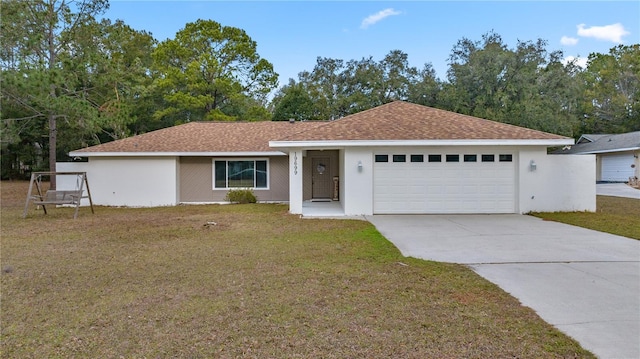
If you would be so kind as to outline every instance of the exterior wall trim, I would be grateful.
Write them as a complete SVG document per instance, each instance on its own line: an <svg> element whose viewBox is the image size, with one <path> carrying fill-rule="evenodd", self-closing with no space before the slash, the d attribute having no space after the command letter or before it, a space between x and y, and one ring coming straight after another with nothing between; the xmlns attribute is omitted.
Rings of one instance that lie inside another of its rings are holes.
<svg viewBox="0 0 640 359"><path fill-rule="evenodd" d="M467 140L384 140L380 141L370 140L352 140L330 141L270 141L269 144L271 148L304 148L302 149L357 147L383 147L392 146L396 147L417 146L553 146L574 145L574 140L570 138L564 139L536 139L528 140L524 139L504 140L497 139Z"/></svg>
<svg viewBox="0 0 640 359"><path fill-rule="evenodd" d="M75 151L69 152L69 157L257 157L280 156L286 156L287 154L281 151L265 152L84 152L80 151Z"/></svg>
<svg viewBox="0 0 640 359"><path fill-rule="evenodd" d="M621 148L605 150L589 151L572 153L575 154L600 154L609 153L624 152L640 150L640 147L632 147L628 148Z"/></svg>

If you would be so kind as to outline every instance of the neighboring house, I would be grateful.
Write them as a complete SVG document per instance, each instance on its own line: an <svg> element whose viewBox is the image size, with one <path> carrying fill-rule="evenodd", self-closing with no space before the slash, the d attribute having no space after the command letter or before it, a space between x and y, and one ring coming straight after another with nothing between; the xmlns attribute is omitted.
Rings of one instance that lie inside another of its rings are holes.
<svg viewBox="0 0 640 359"><path fill-rule="evenodd" d="M524 213L532 211L595 211L595 161L593 156L547 156L547 148L574 144L570 138L413 104L397 101L333 121L325 122L277 122L227 123L205 122L189 123L71 152L71 156L88 157L88 162L68 164L66 168L87 171L94 203L101 205L132 206L154 206L222 202L229 188L244 187L253 188L260 201L288 202L291 213L304 214L303 204L307 201L328 201L338 205L343 215L362 215L396 213Z"/></svg>
<svg viewBox="0 0 640 359"><path fill-rule="evenodd" d="M563 149L555 151L556 154L592 154L596 155L596 181L607 182L627 182L632 177L640 177L640 131L620 134L583 134L573 146L565 146Z"/></svg>

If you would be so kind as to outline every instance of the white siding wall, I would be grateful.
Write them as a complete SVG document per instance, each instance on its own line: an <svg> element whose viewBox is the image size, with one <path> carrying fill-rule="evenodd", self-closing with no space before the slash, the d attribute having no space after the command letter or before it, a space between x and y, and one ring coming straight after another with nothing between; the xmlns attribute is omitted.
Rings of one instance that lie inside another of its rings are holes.
<svg viewBox="0 0 640 359"><path fill-rule="evenodd" d="M93 157L86 163L78 163L58 164L57 171L86 171L94 205L117 206L144 207L178 205L177 191L178 187L177 179L178 169L178 162L176 157L164 158L144 158L138 157L116 158L109 158Z"/></svg>
<svg viewBox="0 0 640 359"><path fill-rule="evenodd" d="M519 159L519 213L536 212L575 211L595 211L596 207L596 167L594 155L547 155L545 147L521 149ZM535 161L536 168L533 172L530 166L531 160Z"/></svg>

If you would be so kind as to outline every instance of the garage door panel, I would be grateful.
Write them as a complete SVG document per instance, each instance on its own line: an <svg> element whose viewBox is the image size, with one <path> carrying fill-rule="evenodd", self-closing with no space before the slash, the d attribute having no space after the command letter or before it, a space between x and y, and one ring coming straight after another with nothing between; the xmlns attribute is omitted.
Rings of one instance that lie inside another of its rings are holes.
<svg viewBox="0 0 640 359"><path fill-rule="evenodd" d="M405 213L513 213L515 209L515 166L514 162L468 163L463 162L453 163L396 163L375 163L374 172L374 213L382 214Z"/></svg>
<svg viewBox="0 0 640 359"><path fill-rule="evenodd" d="M633 155L634 154L627 153L623 154L618 154L606 155L601 157L601 178L603 181L622 182L628 181L628 179L634 175L635 171L632 166L635 161Z"/></svg>

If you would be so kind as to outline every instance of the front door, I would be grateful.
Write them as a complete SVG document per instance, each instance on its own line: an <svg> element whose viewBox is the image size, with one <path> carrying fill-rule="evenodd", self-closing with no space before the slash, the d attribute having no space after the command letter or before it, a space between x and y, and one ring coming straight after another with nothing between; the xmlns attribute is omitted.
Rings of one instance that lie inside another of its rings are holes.
<svg viewBox="0 0 640 359"><path fill-rule="evenodd" d="M332 191L331 192L332 179L330 175L330 159L327 157L314 157L312 160L312 199L330 199Z"/></svg>

